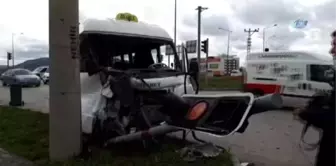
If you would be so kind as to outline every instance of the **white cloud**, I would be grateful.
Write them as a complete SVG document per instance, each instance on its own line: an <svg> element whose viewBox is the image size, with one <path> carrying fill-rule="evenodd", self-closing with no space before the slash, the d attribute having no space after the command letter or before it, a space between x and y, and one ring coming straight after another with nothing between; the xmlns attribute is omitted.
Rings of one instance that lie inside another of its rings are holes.
<svg viewBox="0 0 336 166"><path fill-rule="evenodd" d="M178 4L177 35L179 43L186 39L196 39L197 30L195 26L197 15L196 7L200 5L210 8L202 13L203 39L207 37L210 39L210 51L211 55L226 52L227 34L218 30L218 26L229 28L233 31L231 38L231 42L232 46L230 50L234 54L244 55L246 48L246 33L244 33L244 28L262 28L271 24L276 23L283 25L289 24L294 20L302 17L309 20L309 26L301 32L294 31L279 27L271 29L267 31L268 36L276 36L268 40L275 48L285 44L284 48L296 49L314 51L327 54L330 42L329 35L336 22L336 15L335 10L336 2L332 0L322 0L318 1L312 0L276 0L272 1L266 0L230 0L226 1L218 0L177 0ZM16 36L14 44L17 51L17 63L21 62L29 58L45 56L47 47L43 46L48 42L48 0L32 0L28 1L20 0L0 0L0 65L6 63L6 51L11 51L11 34L23 32L24 36ZM113 18L118 12L130 12L138 16L141 21L157 24L167 30L169 34L173 37L174 15L174 0L125 0L121 1L101 0L80 0L79 5L81 21L85 18ZM253 35L252 46L252 50L261 50L262 46L261 35L261 31L257 34ZM38 45L42 48L37 49ZM302 38L302 33L305 34Z"/></svg>

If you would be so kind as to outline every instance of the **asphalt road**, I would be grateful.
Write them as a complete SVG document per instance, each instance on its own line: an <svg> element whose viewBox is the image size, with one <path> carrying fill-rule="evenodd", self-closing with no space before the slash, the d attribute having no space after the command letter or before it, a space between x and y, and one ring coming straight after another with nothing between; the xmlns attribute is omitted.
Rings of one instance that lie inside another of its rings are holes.
<svg viewBox="0 0 336 166"><path fill-rule="evenodd" d="M244 134L236 134L231 136L219 138L220 137L212 137L208 135L202 135L199 137L213 141L222 146L229 148L231 152L237 155L241 161L246 161L253 162L258 166L307 166L312 165L316 151L309 152L305 151L299 147L299 136L303 125L293 119L291 112L280 110L276 110L252 116L249 120L250 124ZM46 84L38 88L24 88L22 93L26 108L28 108L47 113L48 111L49 88ZM0 87L0 104L8 104L9 100L9 89L6 87ZM318 136L316 131L309 130L306 137L307 142L312 142L317 140ZM219 92L214 91L210 92L201 92L204 93L210 94L225 93L232 93L230 92Z"/></svg>

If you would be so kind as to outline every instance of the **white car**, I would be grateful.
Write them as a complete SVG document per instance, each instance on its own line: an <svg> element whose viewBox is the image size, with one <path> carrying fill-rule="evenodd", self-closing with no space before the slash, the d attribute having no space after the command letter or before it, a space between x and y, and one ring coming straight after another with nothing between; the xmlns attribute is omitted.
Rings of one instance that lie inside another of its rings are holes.
<svg viewBox="0 0 336 166"><path fill-rule="evenodd" d="M41 78L44 83L44 84L48 84L49 82L49 72L47 72L43 73L43 75L41 77Z"/></svg>
<svg viewBox="0 0 336 166"><path fill-rule="evenodd" d="M44 84L48 84L49 80L49 66L41 66L39 67L34 70L33 71L34 74L40 77Z"/></svg>
<svg viewBox="0 0 336 166"><path fill-rule="evenodd" d="M230 75L233 76L242 76L242 73L238 70L232 70Z"/></svg>

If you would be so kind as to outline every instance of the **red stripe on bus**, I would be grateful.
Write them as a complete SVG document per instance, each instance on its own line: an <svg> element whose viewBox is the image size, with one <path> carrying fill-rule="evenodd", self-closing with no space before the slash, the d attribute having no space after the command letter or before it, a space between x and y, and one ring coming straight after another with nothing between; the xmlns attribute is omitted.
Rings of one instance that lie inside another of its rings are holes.
<svg viewBox="0 0 336 166"><path fill-rule="evenodd" d="M247 83L249 84L245 84L245 91L261 90L265 94L275 93L279 93L281 89L281 85L271 84L257 84Z"/></svg>

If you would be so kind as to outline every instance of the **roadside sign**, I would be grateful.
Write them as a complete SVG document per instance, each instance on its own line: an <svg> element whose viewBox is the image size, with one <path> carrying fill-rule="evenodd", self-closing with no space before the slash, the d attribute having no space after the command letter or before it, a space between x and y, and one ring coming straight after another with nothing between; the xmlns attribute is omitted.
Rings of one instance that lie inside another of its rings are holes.
<svg viewBox="0 0 336 166"><path fill-rule="evenodd" d="M196 53L197 40L189 40L191 41L186 41L186 45L187 53Z"/></svg>
<svg viewBox="0 0 336 166"><path fill-rule="evenodd" d="M165 54L165 55L170 56L168 55L173 55L173 50L171 46L172 45L166 45Z"/></svg>
<svg viewBox="0 0 336 166"><path fill-rule="evenodd" d="M181 45L177 45L176 48L177 54L180 54L182 51L182 46Z"/></svg>
<svg viewBox="0 0 336 166"><path fill-rule="evenodd" d="M164 46L166 47L165 54L165 55L169 56L170 55L174 55L172 47L169 45ZM180 54L182 51L182 46L181 45L177 45L176 48L177 54Z"/></svg>
<svg viewBox="0 0 336 166"><path fill-rule="evenodd" d="M307 20L299 19L295 21L294 22L294 28L301 29L305 28L307 26L308 22Z"/></svg>

